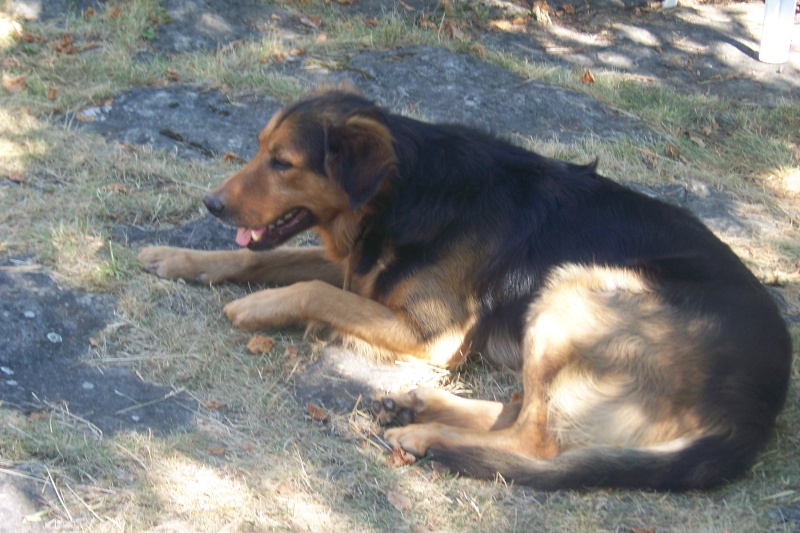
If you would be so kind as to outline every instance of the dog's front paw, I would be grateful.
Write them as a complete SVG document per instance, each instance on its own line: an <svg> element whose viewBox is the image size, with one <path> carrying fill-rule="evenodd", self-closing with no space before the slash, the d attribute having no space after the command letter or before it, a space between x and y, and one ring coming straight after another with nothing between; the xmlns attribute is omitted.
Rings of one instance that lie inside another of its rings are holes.
<svg viewBox="0 0 800 533"><path fill-rule="evenodd" d="M235 327L247 331L252 331L263 328L277 328L294 325L305 320L302 304L301 283L288 287L262 290L240 299L228 303L224 308L225 315Z"/></svg>
<svg viewBox="0 0 800 533"><path fill-rule="evenodd" d="M139 253L137 258L145 270L158 276L163 278L174 279L180 278L189 279L195 279L192 275L191 261L189 255L191 251L179 248L159 246L149 246L142 249Z"/></svg>

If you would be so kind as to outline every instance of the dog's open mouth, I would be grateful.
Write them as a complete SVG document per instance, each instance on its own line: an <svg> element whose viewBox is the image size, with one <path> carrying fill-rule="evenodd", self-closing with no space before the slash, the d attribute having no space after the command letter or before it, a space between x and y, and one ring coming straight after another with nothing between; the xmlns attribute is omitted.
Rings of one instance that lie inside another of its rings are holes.
<svg viewBox="0 0 800 533"><path fill-rule="evenodd" d="M237 230L236 241L239 246L248 248L252 250L264 250L272 248L285 242L290 238L302 231L310 228L316 224L316 218L307 208L299 207L285 213L264 227L258 228L245 228L240 226Z"/></svg>

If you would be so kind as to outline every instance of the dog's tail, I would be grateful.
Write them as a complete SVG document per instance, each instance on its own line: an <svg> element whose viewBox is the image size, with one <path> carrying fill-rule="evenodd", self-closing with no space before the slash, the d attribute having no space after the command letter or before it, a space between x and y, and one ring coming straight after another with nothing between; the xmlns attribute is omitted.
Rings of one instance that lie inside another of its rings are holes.
<svg viewBox="0 0 800 533"><path fill-rule="evenodd" d="M540 460L513 453L478 447L430 448L427 453L432 459L452 469L474 477L493 479L499 474L506 481L540 490L574 489L595 487L648 489L677 491L713 487L742 475L752 463L756 454L766 439L764 432L755 429L749 432L738 431L735 435L702 437L695 439L681 439L652 447L632 448L616 448L603 446L582 448L566 451L552 459Z"/></svg>

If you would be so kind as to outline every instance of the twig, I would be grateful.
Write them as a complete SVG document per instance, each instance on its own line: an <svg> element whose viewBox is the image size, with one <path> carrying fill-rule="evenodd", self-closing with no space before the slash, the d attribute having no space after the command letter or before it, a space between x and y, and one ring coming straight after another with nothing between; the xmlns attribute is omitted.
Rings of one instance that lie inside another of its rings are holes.
<svg viewBox="0 0 800 533"><path fill-rule="evenodd" d="M111 443L125 453L131 457L134 461L138 463L143 470L148 471L148 469L144 462L132 452L128 450L118 443L110 440Z"/></svg>
<svg viewBox="0 0 800 533"><path fill-rule="evenodd" d="M97 520L102 521L102 519L76 492L71 488L69 484L65 482L65 485L69 490L86 509L94 516Z"/></svg>
<svg viewBox="0 0 800 533"><path fill-rule="evenodd" d="M46 469L51 485L55 492L57 497L63 508L67 516L69 521L72 522L73 518L69 510L66 505L60 490L57 487L49 469L46 466Z"/></svg>
<svg viewBox="0 0 800 533"><path fill-rule="evenodd" d="M161 398L138 404L125 408L119 410L115 412L115 415L125 414L125 413L145 407L167 400L185 391L185 387L181 387L180 389L174 390L167 394ZM115 390L118 395L131 399L131 398Z"/></svg>
<svg viewBox="0 0 800 533"><path fill-rule="evenodd" d="M13 470L0 467L0 473L2 473L26 479L40 483L45 484L48 482L44 479L27 474Z"/></svg>

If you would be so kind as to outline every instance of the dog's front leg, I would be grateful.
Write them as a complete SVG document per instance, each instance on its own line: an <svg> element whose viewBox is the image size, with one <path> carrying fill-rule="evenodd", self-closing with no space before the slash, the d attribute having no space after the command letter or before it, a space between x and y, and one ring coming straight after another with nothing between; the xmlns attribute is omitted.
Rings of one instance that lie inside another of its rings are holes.
<svg viewBox="0 0 800 533"><path fill-rule="evenodd" d="M224 310L227 317L236 327L250 331L268 327L275 328L306 322L317 322L334 328L344 334L355 336L372 345L400 354L405 354L425 358L428 347L420 339L419 333L412 328L401 312L390 308L378 302L320 281L299 282L283 288L263 290L227 304Z"/></svg>

